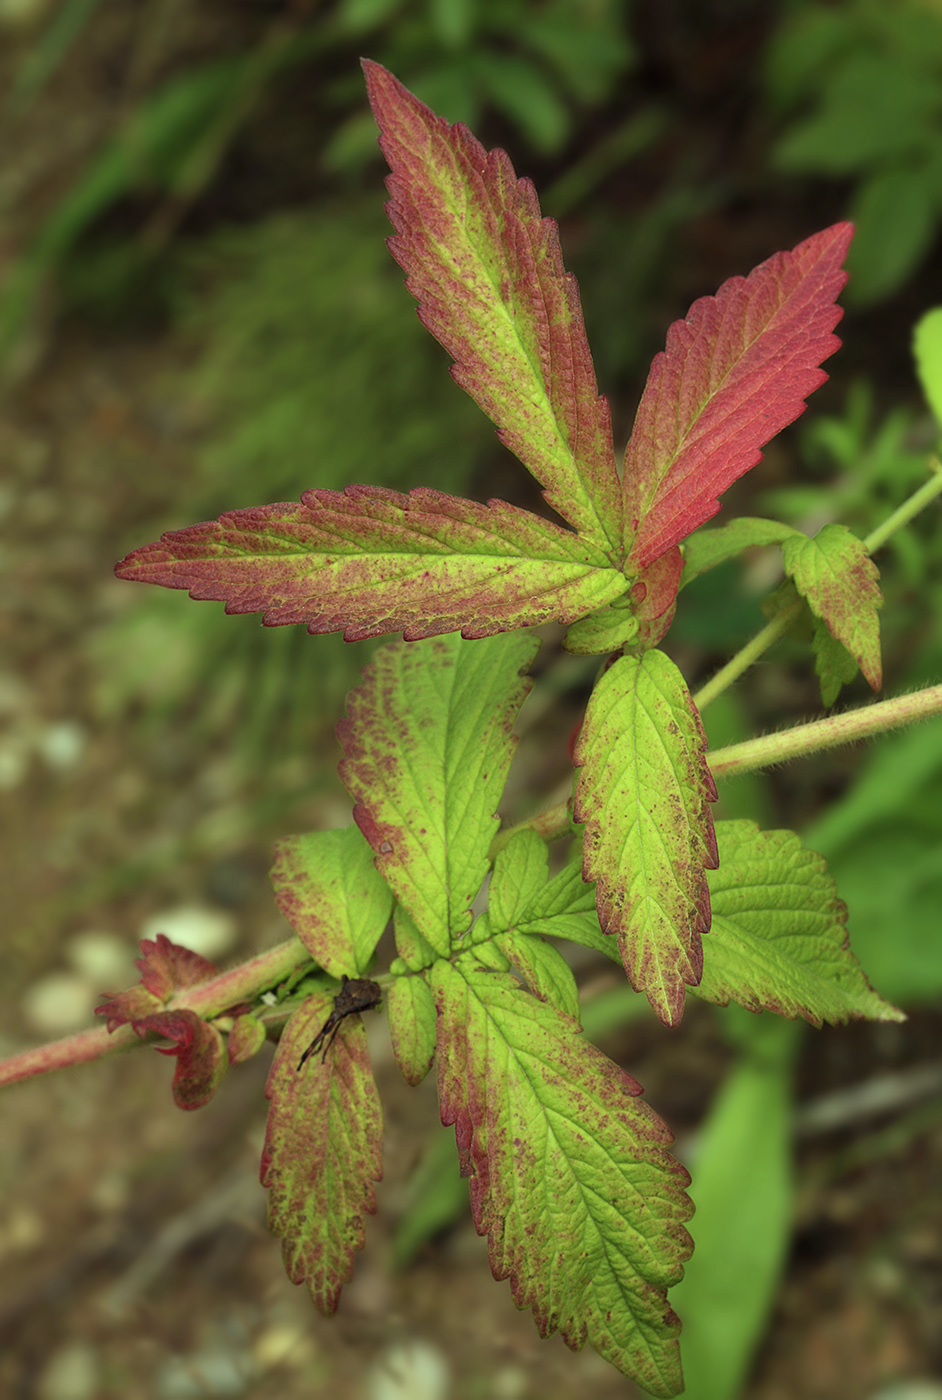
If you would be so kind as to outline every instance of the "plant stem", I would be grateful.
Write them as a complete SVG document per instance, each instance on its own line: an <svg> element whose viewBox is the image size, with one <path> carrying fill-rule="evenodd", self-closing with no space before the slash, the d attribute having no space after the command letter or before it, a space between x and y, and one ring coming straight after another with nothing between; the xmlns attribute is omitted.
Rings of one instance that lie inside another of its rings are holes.
<svg viewBox="0 0 942 1400"><path fill-rule="evenodd" d="M862 739L942 712L942 684L909 694L716 750L709 757L709 766L715 778L751 771Z"/></svg>
<svg viewBox="0 0 942 1400"><path fill-rule="evenodd" d="M715 778L751 771L855 741L942 713L942 684L916 692L714 751L708 755L709 767ZM535 816L499 833L490 847L489 854L492 860L519 830L535 830L546 842L566 835L570 829L568 800L554 804Z"/></svg>
<svg viewBox="0 0 942 1400"><path fill-rule="evenodd" d="M279 983L297 967L312 959L297 938L292 938L205 982L179 991L161 1010L189 1009L208 1019L241 1002L251 1002L263 991ZM0 1087L56 1070L92 1061L148 1043L148 1039L139 1037L128 1024L110 1033L102 1026L0 1060Z"/></svg>
<svg viewBox="0 0 942 1400"><path fill-rule="evenodd" d="M700 712L742 675L776 641L785 634L802 610L804 600L800 598L784 608L713 676L692 698Z"/></svg>
<svg viewBox="0 0 942 1400"><path fill-rule="evenodd" d="M795 603L784 609L748 643L693 696L697 709L701 711L735 681L776 641L786 632L801 611L803 600L799 599ZM942 493L942 466L935 457L929 459L931 474L927 481L862 541L869 555L873 554L898 530L915 518L931 501Z"/></svg>

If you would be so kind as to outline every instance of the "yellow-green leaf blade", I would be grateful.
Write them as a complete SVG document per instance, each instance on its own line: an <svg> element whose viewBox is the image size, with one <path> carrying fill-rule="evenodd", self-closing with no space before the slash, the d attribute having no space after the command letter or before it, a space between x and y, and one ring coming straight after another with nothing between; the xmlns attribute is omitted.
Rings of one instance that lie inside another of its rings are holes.
<svg viewBox="0 0 942 1400"><path fill-rule="evenodd" d="M704 757L705 741L699 717L680 672L664 653L652 649L639 658L623 656L612 665L593 690L574 757L579 770L573 813L585 826L583 871L586 881L597 881L597 904L602 930L617 937L627 975L636 989L645 991L656 1013L669 1025L682 1014L685 986L699 983L702 964L701 935L709 928L710 906L705 870L716 865L716 850L709 804L717 795Z"/></svg>
<svg viewBox="0 0 942 1400"><path fill-rule="evenodd" d="M812 539L795 535L783 543L784 568L815 616L823 621L831 634L852 656L873 689L879 689L882 679L878 610L883 604L878 582L879 572L868 555L865 545L843 525L829 523Z"/></svg>
<svg viewBox="0 0 942 1400"><path fill-rule="evenodd" d="M476 1228L488 1237L492 1271L498 1279L509 1278L517 1307L530 1307L542 1336L558 1330L573 1350L588 1342L613 1364L655 1396L675 1396L681 1387L676 1319L666 1301L666 1289L680 1278L689 1251L687 1173L667 1152L672 1137L660 1119L637 1097L641 1087L582 1037L574 1023L551 1006L532 998L511 976L475 967L470 955L455 964L438 962L432 976L438 1011L439 1090L443 1123L455 1125L459 1154L469 1177Z"/></svg>
<svg viewBox="0 0 942 1400"><path fill-rule="evenodd" d="M846 925L847 912L823 858L802 845L797 835L785 830L763 832L751 821L740 820L717 824L720 866L708 875L714 917L709 935L704 941L704 968L697 995L722 1006L734 1001L752 1011L769 1010L789 1018L802 1017L815 1025L836 1024L863 1017L880 1020L902 1020L903 1016L872 989L851 950Z"/></svg>

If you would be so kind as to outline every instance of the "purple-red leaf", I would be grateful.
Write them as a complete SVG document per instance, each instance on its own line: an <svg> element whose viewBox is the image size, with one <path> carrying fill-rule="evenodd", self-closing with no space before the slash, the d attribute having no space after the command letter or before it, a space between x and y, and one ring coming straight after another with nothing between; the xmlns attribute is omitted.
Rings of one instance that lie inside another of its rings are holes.
<svg viewBox="0 0 942 1400"><path fill-rule="evenodd" d="M141 946L142 957L136 960L135 965L141 972L141 985L156 996L161 1002L167 1002L176 990L197 985L218 975L218 968L204 957L181 945L176 944L160 932L154 940L142 939Z"/></svg>
<svg viewBox="0 0 942 1400"><path fill-rule="evenodd" d="M303 1003L286 1024L267 1082L266 1093L271 1101L260 1176L269 1193L269 1228L281 1241L286 1272L293 1283L306 1283L319 1310L327 1316L335 1312L342 1287L352 1277L354 1256L365 1240L364 1215L376 1211L374 1183L382 1177L381 1151L382 1117L362 1023L358 1014L344 1018L323 1064L319 1054L308 1059L299 1073L298 1062L327 1020L333 1005L331 996L315 995Z"/></svg>
<svg viewBox="0 0 942 1400"><path fill-rule="evenodd" d="M776 254L747 276L729 279L715 296L696 301L685 319L670 326L666 349L654 358L626 455L624 475L626 548L630 565L642 570L717 512L721 492L761 459L761 447L804 411L806 397L828 378L819 366L841 343L832 333L842 314L834 302L847 278L841 267L854 229L842 222L805 240L793 250Z"/></svg>
<svg viewBox="0 0 942 1400"><path fill-rule="evenodd" d="M176 1042L169 1048L158 1047L158 1053L175 1056L177 1061L172 1087L174 1100L180 1109L193 1110L205 1106L214 1095L227 1069L228 1058L222 1035L193 1011L182 1009L149 1015L134 1022L134 1031L143 1038L150 1032Z"/></svg>
<svg viewBox="0 0 942 1400"><path fill-rule="evenodd" d="M213 521L165 534L159 542L136 550L117 566L118 577L189 590L193 598L225 601L228 613L263 611L265 625L306 624L312 634L342 630L347 641L401 631L410 640L461 630L465 637L476 638L549 621L569 622L623 594L626 580L598 548L558 526L498 500L485 505L421 488L405 494L378 487L350 486L342 493L319 489L305 493L301 501L230 512Z"/></svg>
<svg viewBox="0 0 942 1400"><path fill-rule="evenodd" d="M616 552L621 543L621 503L607 400L599 396L574 278L563 267L555 221L542 218L534 187L528 179L518 179L505 151L486 151L464 125L451 126L428 109L379 64L364 62L370 100L381 132L380 144L390 166L388 214L396 231L388 246L407 275L407 286L418 301L421 320L455 360L452 374L497 425L500 437L537 479L554 509L597 545Z"/></svg>
<svg viewBox="0 0 942 1400"><path fill-rule="evenodd" d="M107 1030L111 1033L120 1025L132 1023L160 1010L162 1001L138 983L126 991L116 994L106 994L107 998L104 1002L95 1008L95 1014L106 1018Z"/></svg>

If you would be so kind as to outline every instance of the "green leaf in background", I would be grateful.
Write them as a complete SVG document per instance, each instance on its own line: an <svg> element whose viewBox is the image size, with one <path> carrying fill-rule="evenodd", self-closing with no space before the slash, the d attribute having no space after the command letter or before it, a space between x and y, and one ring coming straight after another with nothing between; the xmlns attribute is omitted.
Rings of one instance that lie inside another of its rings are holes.
<svg viewBox="0 0 942 1400"><path fill-rule="evenodd" d="M460 1173L454 1138L451 1133L436 1129L424 1154L409 1182L407 1202L395 1226L393 1238L393 1257L396 1268L404 1268L415 1258L422 1246L463 1216L468 1214L468 1187Z"/></svg>
<svg viewBox="0 0 942 1400"><path fill-rule="evenodd" d="M417 1085L424 1079L433 1061L435 1049L435 1007L431 992L424 976L396 976L384 996L388 1013L391 1039L397 1063L408 1084Z"/></svg>
<svg viewBox="0 0 942 1400"><path fill-rule="evenodd" d="M392 893L374 867L372 850L355 826L341 830L313 832L279 841L274 846L275 861L270 873L278 905L315 961L337 979L343 974L355 978L367 973L376 946L392 914Z"/></svg>
<svg viewBox="0 0 942 1400"><path fill-rule="evenodd" d="M443 1122L455 1125L458 1149L469 1173L472 1207L478 1232L488 1236L491 1267L496 1279L509 1278L517 1307L531 1307L542 1336L558 1331L573 1350L589 1341L605 1358L656 1396L674 1396L681 1388L676 1322L664 1290L679 1279L688 1251L686 1173L668 1154L670 1135L658 1117L636 1097L640 1086L584 1039L570 1019L527 993L512 976L478 969L465 957L454 964L439 960L432 973L438 1013L439 1094Z"/></svg>
<svg viewBox="0 0 942 1400"><path fill-rule="evenodd" d="M791 1062L796 1041L793 1026L766 1017L749 1028L746 1054L724 1083L704 1125L691 1162L694 1254L672 1299L684 1322L681 1344L685 1381L685 1400L738 1400L774 1300L788 1248L794 1190L791 1163Z"/></svg>
<svg viewBox="0 0 942 1400"><path fill-rule="evenodd" d="M847 262L849 276L848 301L862 306L886 297L900 288L922 262L933 245L940 214L939 180L942 175L942 164L937 162L923 166L882 170L866 179L857 190L849 213L857 231ZM942 139L941 122L936 140Z"/></svg>
<svg viewBox="0 0 942 1400"><path fill-rule="evenodd" d="M293 1283L306 1283L316 1306L327 1316L335 1312L343 1284L352 1276L354 1255L365 1241L364 1215L376 1211L373 1183L382 1177L381 1141L382 1115L368 1054L364 1027L358 1014L344 1018L325 1062L315 1055L298 1071L299 1060L324 1023L333 1006L329 995L311 996L291 1017L284 1029L266 1085L266 1094L271 1101L261 1168L262 1183L269 1191L268 1219L271 1232L281 1239L286 1272Z"/></svg>
<svg viewBox="0 0 942 1400"><path fill-rule="evenodd" d="M797 532L792 527L776 521L753 517L740 517L721 527L699 529L683 543L684 566L681 587L685 587L695 578L732 558L736 557L748 548L780 544Z"/></svg>
<svg viewBox="0 0 942 1400"><path fill-rule="evenodd" d="M942 307L936 307L925 314L915 326L913 338L913 351L917 373L925 398L938 423L942 429Z"/></svg>
<svg viewBox="0 0 942 1400"><path fill-rule="evenodd" d="M770 1010L792 1019L800 1016L815 1025L837 1024L859 1017L898 1021L906 1018L873 991L849 946L846 926L847 912L823 858L805 847L794 833L785 830L763 832L751 821L718 822L716 832L721 864L708 875L713 915L710 933L705 939L703 976L696 994L723 1007L733 1001L751 1011Z"/></svg>
<svg viewBox="0 0 942 1400"><path fill-rule="evenodd" d="M709 928L710 906L705 869L716 865L716 849L709 804L717 796L704 756L705 741L699 717L679 670L664 653L652 649L639 658L624 656L615 661L594 688L576 748L575 762L579 769L574 802L575 820L585 823L583 867L586 880L596 880L599 921L606 934L615 934L631 985L646 992L656 1013L667 1024L675 1024L682 1014L685 986L698 984L702 968L701 935Z"/></svg>
<svg viewBox="0 0 942 1400"><path fill-rule="evenodd" d="M883 604L878 582L879 574L864 545L845 525L828 524L812 539L796 535L785 540L783 546L784 567L815 616L823 620L831 634L842 644L856 661L871 687L876 690L882 683L878 610Z"/></svg>
<svg viewBox="0 0 942 1400"><path fill-rule="evenodd" d="M349 697L346 716L336 729L345 754L339 773L356 804L354 816L373 849L377 866L423 935L439 955L447 956L453 943L471 924L470 906L489 868L488 851L498 825L497 811L515 742L509 731L531 683L523 676L538 648L537 640L517 632L474 643L452 638L384 647Z"/></svg>

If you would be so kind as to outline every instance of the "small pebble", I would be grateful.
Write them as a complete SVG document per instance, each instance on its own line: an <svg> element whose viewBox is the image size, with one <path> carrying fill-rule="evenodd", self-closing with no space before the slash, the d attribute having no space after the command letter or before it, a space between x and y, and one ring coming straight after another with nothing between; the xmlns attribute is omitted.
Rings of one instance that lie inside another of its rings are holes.
<svg viewBox="0 0 942 1400"><path fill-rule="evenodd" d="M228 912L207 906L181 905L161 912L148 919L141 930L141 937L154 940L159 932L165 934L170 940L212 960L228 952L237 940L236 922Z"/></svg>
<svg viewBox="0 0 942 1400"><path fill-rule="evenodd" d="M42 1372L37 1389L38 1400L94 1400L99 1393L100 1369L98 1357L92 1348L85 1344L77 1342L68 1345L55 1353Z"/></svg>
<svg viewBox="0 0 942 1400"><path fill-rule="evenodd" d="M21 1002L22 1015L30 1029L43 1035L63 1035L92 1026L94 1022L93 1010L97 1000L98 989L85 977L76 972L51 972L26 989Z"/></svg>

